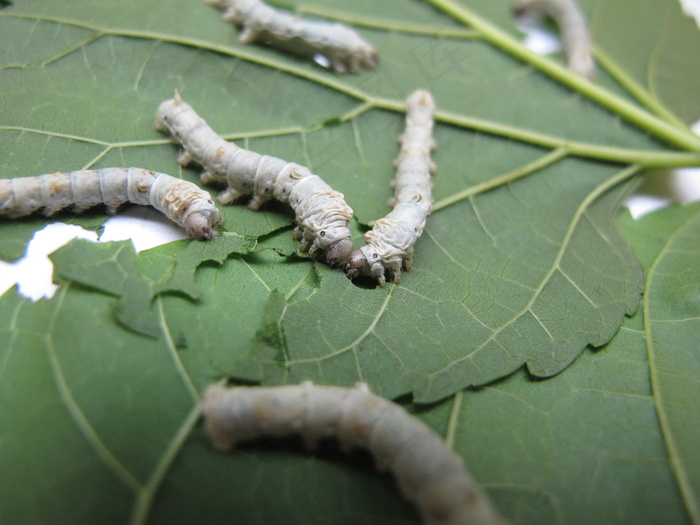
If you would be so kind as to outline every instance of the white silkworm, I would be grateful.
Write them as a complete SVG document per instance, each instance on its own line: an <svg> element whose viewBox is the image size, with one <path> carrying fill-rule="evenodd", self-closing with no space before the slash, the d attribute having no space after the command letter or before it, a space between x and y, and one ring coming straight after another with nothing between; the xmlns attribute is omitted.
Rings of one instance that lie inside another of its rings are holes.
<svg viewBox="0 0 700 525"><path fill-rule="evenodd" d="M560 30L563 48L567 59L567 65L570 70L586 78L591 79L595 78L595 63L592 51L592 46L585 18L579 7L574 0L519 0L514 8L514 12L518 16L528 13L543 14L551 17L557 24Z"/></svg>
<svg viewBox="0 0 700 525"><path fill-rule="evenodd" d="M263 42L299 55L313 57L319 54L327 58L335 72L342 73L349 71L355 73L365 68L374 68L377 64L377 53L373 46L364 40L353 30L343 24L306 21L292 14L274 9L260 0L205 0L206 3L225 9L223 19L243 28L238 38L242 43Z"/></svg>
<svg viewBox="0 0 700 525"><path fill-rule="evenodd" d="M436 147L432 137L433 117L435 106L431 94L424 90L416 90L406 100L407 114L405 132L399 139L402 145L399 157L395 160L396 176L392 183L396 196L388 202L394 209L385 217L376 221L372 229L365 234L366 245L351 254L345 267L348 278L353 279L361 275L370 275L378 281L381 286L385 286L385 272L391 273L395 282L399 282L402 265L407 271L411 269L414 246L421 234L432 206L432 191L431 172L435 172L435 167L430 158L430 151Z"/></svg>
<svg viewBox="0 0 700 525"><path fill-rule="evenodd" d="M200 240L210 240L213 234L212 229L222 219L209 193L189 182L164 174L138 168L107 168L96 170L83 170L66 173L57 173L32 177L0 180L0 216L6 216L12 219L28 215L42 208L44 215L49 216L70 205L78 212L102 203L106 205L109 213L115 213L118 207L125 202L152 206L179 225L185 227L190 237Z"/></svg>
<svg viewBox="0 0 700 525"><path fill-rule="evenodd" d="M301 237L300 251L312 254L318 251L323 254L329 264L334 265L345 259L352 249L351 234L347 226L354 212L345 202L342 194L334 190L319 177L311 173L306 167L274 157L260 154L240 148L235 143L226 141L212 130L207 124L189 105L184 102L176 90L175 97L162 103L157 112L156 129L167 131L185 148L177 161L184 166L194 161L205 169L201 176L202 181L227 184L228 188L219 194L218 199L221 204L228 204L245 195L253 195L248 206L255 211L267 200L274 198L291 206L296 216L295 238Z"/></svg>
<svg viewBox="0 0 700 525"><path fill-rule="evenodd" d="M402 407L370 392L366 384L360 382L353 388L318 386L305 382L300 385L267 388L255 387L226 388L220 385L211 385L204 393L203 410L208 431L216 448L223 451L229 451L234 445L267 436L280 437L300 434L305 444L312 449L323 438L337 437L342 449L348 451L356 447L367 449L372 454L379 469L386 469L393 474L403 495L417 506L425 522L431 525L494 525L508 523L493 508L485 493L467 472L460 456L447 447L440 437L419 419L407 413Z"/></svg>

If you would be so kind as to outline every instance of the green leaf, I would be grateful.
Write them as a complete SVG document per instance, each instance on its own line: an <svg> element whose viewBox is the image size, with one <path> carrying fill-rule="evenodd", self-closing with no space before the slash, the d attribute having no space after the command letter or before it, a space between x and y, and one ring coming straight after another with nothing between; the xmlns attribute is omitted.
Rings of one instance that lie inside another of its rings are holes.
<svg viewBox="0 0 700 525"><path fill-rule="evenodd" d="M358 379L372 379L378 392L392 396L412 391L422 401L439 399L466 386L488 383L526 364L533 374L544 377L563 370L587 344L602 345L637 306L640 274L610 222L625 186L606 197L606 193L633 176L636 169L598 162L607 159L673 164L699 161L696 155L664 150L651 134L667 137L668 124L637 107L632 114L651 126L643 132L615 122L607 110L529 69L490 44L490 33L436 39L411 30L416 20L450 20L430 6L419 4L405 13L407 26L381 30L384 18L376 18L373 30L364 30L383 52L382 68L361 75L336 77L305 61L258 46L242 46L234 40L234 30L221 22L215 9L171 3L168 17L155 16L157 8L140 7L144 16L68 2L57 5L49 2L5 9L6 21L21 29L40 21L26 47L26 65L8 68L0 78L9 99L17 98L35 111L20 113L15 104L8 106L6 132L31 159L29 136L88 145L99 150L88 165L135 164L197 180L194 172L179 170L172 145L152 129L153 108L176 87L220 131L253 149L307 164L344 193L364 225L386 213L389 177L403 118L396 114L406 93L424 82L425 68L415 66L416 52L431 68L442 123L437 129L439 174L436 178L436 208L419 248L416 269L404 277L398 290L370 291L350 286L338 271L321 279L317 294L286 309L278 323L286 335L272 353L253 350L252 361L268 360L264 370L247 373L248 364L229 372L274 383L302 376L348 384ZM223 209L230 232L254 237L282 230L289 221L288 212L254 213L238 205ZM121 292L122 304L114 310L131 327L152 336L159 328L136 305L145 305L154 294L137 285ZM39 35L66 26L68 43L41 67L32 62ZM515 73L524 75L517 89L495 89ZM82 97L74 97L67 88L66 75L83 87ZM22 90L25 81L52 87L51 93ZM348 315L336 298L346 293L355 313ZM56 114L80 114L70 126ZM399 374L371 374L371 368L399 370ZM195 18L186 23L173 13L191 12ZM47 170L56 170L58 161L46 157ZM286 89L272 91L280 74ZM610 93L605 101L630 104ZM690 133L673 128L687 142ZM467 79L469 89L454 89ZM397 93L394 77L405 87Z"/></svg>
<svg viewBox="0 0 700 525"><path fill-rule="evenodd" d="M375 474L366 456L339 461L333 448L314 458L276 445L253 446L230 456L215 456L197 425L199 393L207 383L227 375L273 383L307 379L345 385L364 378L383 396L411 394L416 402L445 401L414 410L452 443L507 515L520 523L685 523L697 496L691 419L693 355L688 352L694 331L693 275L674 268L694 267L686 239L693 231L684 210L676 219L653 218L650 235L643 220L625 228L648 272L645 311L625 321L638 305L644 275L635 257L616 230L617 209L643 168L700 165L700 141L683 125L700 116L697 104L699 33L675 3L582 0L591 21L601 67L595 85L577 78L561 67L558 56L540 58L524 49L504 3L486 1L417 0L284 2L300 12L348 20L381 51L380 68L357 75L337 76L308 61L262 46L244 46L217 9L189 0L97 2L16 1L0 11L0 178L112 166L141 166L198 182L197 172L177 165L177 146L152 128L156 106L177 88L216 131L244 147L307 165L347 198L357 215L351 226L357 246L368 223L386 214L405 96L417 87L430 87L437 101L435 207L416 249L414 269L383 289L348 281L342 274L294 253L288 208L274 205L256 213L239 204L221 208L227 228L214 243L177 242L138 254L127 244L73 243L53 254L60 290L54 299L32 303L10 291L0 298L0 523L245 522L416 523L415 511L397 495L392 479ZM52 220L37 216L0 224L0 257L18 259L32 234ZM97 229L107 216L98 208L79 218L63 212L57 218Z"/></svg>
<svg viewBox="0 0 700 525"><path fill-rule="evenodd" d="M122 324L135 332L150 336L157 337L161 331L160 323L152 311L151 304L156 295L171 291L196 299L200 297L201 291L192 277L196 268L205 262L222 264L230 255L249 253L257 243L247 238L235 235L225 235L207 243L174 243L148 252L147 256L138 260L132 244L128 241L95 245L86 241L76 240L50 255L54 266L54 276L59 280L69 281L122 298L114 307L115 318ZM85 252L91 255L85 259Z"/></svg>
<svg viewBox="0 0 700 525"><path fill-rule="evenodd" d="M608 193L589 208L572 209L563 196L581 189L558 171L549 180L553 186L560 180L561 211L569 207L570 217L566 224L555 224L532 213L538 206L518 207L526 195L498 195L498 191L483 196L484 200L504 198L509 202L496 210L487 203L480 214L480 200L474 200L475 214L468 218L456 207L432 218L416 255L426 261L399 284L371 294L324 271L318 291L302 301L293 297L282 309L277 298L268 308L276 320L259 333L260 344L252 346L248 359L231 372L239 378L274 383L296 382L309 377L319 382L350 385L357 380L366 380L381 394L392 398L412 390L417 401L428 402L443 398L461 387L488 383L521 367L524 361L533 375L547 377L567 367L587 343L599 346L611 338L618 326L605 326L603 319L635 311L640 289L636 262L621 242L611 242L616 236L613 219L621 191ZM621 274L587 275L586 263L592 257L601 267L620 268ZM539 230L539 244L523 244L523 228ZM447 248L458 224L465 238L452 240L453 248ZM270 330L283 332L271 337ZM544 196L530 195L534 200ZM499 299L508 295L508 302Z"/></svg>
<svg viewBox="0 0 700 525"><path fill-rule="evenodd" d="M626 321L613 341L597 352L584 352L575 365L559 376L546 381L534 381L521 371L504 381L475 392L460 393L452 403L452 427L447 431L457 450L462 453L475 476L489 488L504 513L522 523L697 523L698 517L697 449L700 444L697 423L697 340L700 335L697 311L698 286L697 247L700 205L669 208L634 221L628 216L621 219L623 229L647 267L647 290L644 309Z"/></svg>
<svg viewBox="0 0 700 525"><path fill-rule="evenodd" d="M109 507L108 521L123 523L132 503L121 483L138 495L138 503L154 498L159 472L166 467L167 477L152 505L149 522L221 522L232 519L267 524L284 516L287 524L324 520L334 523L414 523L411 509L397 497L391 479L374 474L363 456L338 457L332 447L313 457L305 456L296 444L257 444L224 456L212 453L201 430L192 431L194 391L190 399L180 391L193 381L199 386L207 380L181 374L189 352L177 353L153 340L117 335L118 327L96 337L124 343L103 359L95 360L93 349L102 346L93 338L75 338L83 322L109 316L109 301L71 287L50 301L31 304L8 293L2 299L0 404L11 409L0 418L0 461L34 488L30 494L0 475L8 504L0 507L2 522L27 516L26 498L41 499L42 505L32 508L38 522L92 521ZM663 210L634 223L624 216L622 229L646 262L650 310L669 311L675 315L650 320L641 309L603 350L586 351L568 371L548 380L534 381L522 370L506 380L416 411L463 455L470 470L488 490L502 513L520 523L686 523L698 494L697 485L684 493L682 471L694 475L698 441L693 412L695 342L698 336L696 251L700 206ZM654 280L669 269L686 284L657 294ZM82 516L65 504L77 490L91 504ZM138 448L139 461L154 468L148 478L130 457ZM681 445L675 453L668 445L669 435ZM29 409L20 400L23 394L33 399ZM45 468L62 456L63 467ZM134 407L134 391L146 397ZM66 456L45 452L59 446ZM52 472L52 484L45 488L46 472ZM90 375L84 372L84 359L90 359ZM162 442L159 450L144 446L152 442ZM684 393L679 403L668 394ZM73 340L69 346L61 342L68 335ZM53 432L39 432L50 423ZM37 324L49 329L37 334ZM177 447L177 462L169 451Z"/></svg>
<svg viewBox="0 0 700 525"><path fill-rule="evenodd" d="M647 221L653 229L682 218L675 233L663 242L653 263L648 266L647 287L644 303L646 341L651 370L651 382L654 390L656 407L665 441L669 451L670 462L686 506L693 521L700 522L700 461L696 453L699 445L700 425L697 415L700 392L698 381L700 370L697 342L700 335L700 268L698 264L700 248L697 242L700 234L700 206L693 206L687 210L680 208L673 210L660 220L650 217Z"/></svg>
<svg viewBox="0 0 700 525"><path fill-rule="evenodd" d="M628 320L610 344L598 352L585 352L571 368L559 376L543 382L534 382L520 371L503 382L476 392L466 392L453 403L453 440L455 449L463 455L473 474L491 493L497 506L506 515L523 524L548 523L568 523L589 524L602 523L685 524L688 520L668 460L650 385L641 312L634 319Z"/></svg>

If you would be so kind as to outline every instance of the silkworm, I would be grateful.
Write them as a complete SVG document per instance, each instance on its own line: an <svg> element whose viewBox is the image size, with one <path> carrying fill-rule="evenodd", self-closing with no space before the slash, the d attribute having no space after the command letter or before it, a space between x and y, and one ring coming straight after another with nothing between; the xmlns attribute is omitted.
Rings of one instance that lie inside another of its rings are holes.
<svg viewBox="0 0 700 525"><path fill-rule="evenodd" d="M393 275L394 282L399 282L402 264L406 271L411 269L414 246L421 234L432 206L432 191L431 172L435 172L435 167L430 158L430 151L436 147L432 137L433 117L435 105L431 94L424 90L416 90L406 100L407 114L405 132L399 138L401 148L399 156L394 163L397 169L396 176L392 183L396 196L388 202L395 208L385 217L377 220L371 230L365 234L365 245L351 254L345 267L347 278L354 279L361 275L370 275L378 281L381 286L386 285L385 272Z"/></svg>
<svg viewBox="0 0 700 525"><path fill-rule="evenodd" d="M70 205L77 213L104 202L109 213L116 213L118 207L126 202L143 205L151 205L179 225L185 227L190 237L200 240L210 240L213 235L212 228L222 219L209 193L190 183L165 174L138 168L107 168L96 170L81 170L68 173L55 173L41 176L0 180L0 215L12 219L28 215L42 208L45 216L49 216Z"/></svg>
<svg viewBox="0 0 700 525"><path fill-rule="evenodd" d="M567 66L571 71L591 80L595 77L595 63L592 51L592 46L585 18L579 7L574 0L519 0L513 10L517 17L528 13L543 14L551 17L558 24L561 34L562 44L567 61Z"/></svg>
<svg viewBox="0 0 700 525"><path fill-rule="evenodd" d="M297 385L266 388L256 387L241 387L227 388L218 384L208 387L203 396L203 410L206 427L216 449L229 452L237 443L250 441L265 437L283 437L299 434L308 448L314 449L320 439L336 437L345 452L357 447L366 449L372 454L379 469L387 470L393 474L404 497L415 503L425 522L431 525L494 525L508 523L493 508L485 493L467 472L460 456L447 447L440 437L419 419L407 413L402 407L370 392L367 384L359 383L353 388L313 385L309 381Z"/></svg>
<svg viewBox="0 0 700 525"><path fill-rule="evenodd" d="M355 31L344 25L337 23L316 22L304 20L295 15L272 8L260 0L205 0L205 3L224 9L223 19L243 28L238 40L245 44L260 41L270 45L303 56L313 57L320 54L326 57L336 73L352 72L356 73L365 68L375 68L378 62L377 53L373 46L359 36Z"/></svg>
<svg viewBox="0 0 700 525"><path fill-rule="evenodd" d="M168 131L184 148L178 160L184 166L194 162L205 168L200 179L206 183L212 182L229 185L218 197L219 203L228 204L246 195L253 195L247 206L257 211L263 203L273 198L290 205L295 213L296 221L295 238L301 237L300 251L312 254L319 252L331 266L343 261L353 248L348 224L353 215L353 210L345 203L343 194L335 191L318 176L311 173L306 167L274 157L260 154L238 147L235 143L226 141L212 130L208 125L189 105L184 102L176 90L175 97L162 103L157 111L156 128L162 131Z"/></svg>

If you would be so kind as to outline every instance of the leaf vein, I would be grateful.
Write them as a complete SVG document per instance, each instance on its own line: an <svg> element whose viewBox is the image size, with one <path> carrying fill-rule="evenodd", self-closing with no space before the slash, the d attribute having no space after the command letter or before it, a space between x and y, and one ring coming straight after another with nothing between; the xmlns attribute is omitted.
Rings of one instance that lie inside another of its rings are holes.
<svg viewBox="0 0 700 525"><path fill-rule="evenodd" d="M106 445L89 421L75 399L68 385L50 336L55 328L57 314L61 307L70 285L65 283L59 290L58 302L49 321L45 336L46 347L56 386L61 400L78 428L97 455L113 474L126 486L131 490L137 493L144 487L130 471L114 454Z"/></svg>

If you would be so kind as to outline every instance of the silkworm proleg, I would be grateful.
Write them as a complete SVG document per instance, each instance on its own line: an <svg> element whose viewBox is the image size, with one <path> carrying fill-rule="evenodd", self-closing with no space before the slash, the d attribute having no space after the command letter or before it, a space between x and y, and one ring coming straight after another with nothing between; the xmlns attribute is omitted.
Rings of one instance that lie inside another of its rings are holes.
<svg viewBox="0 0 700 525"><path fill-rule="evenodd" d="M370 392L366 384L360 382L353 388L318 386L305 382L299 385L266 388L256 387L241 387L229 388L213 384L204 393L203 410L208 431L216 448L226 452L237 444L265 437L282 437L298 434L312 450L320 439L336 437L342 449L364 448L372 454L378 467L393 474L403 495L416 505L425 522L430 525L504 525L508 522L495 511L485 493L467 471L460 456L447 447L440 437L419 419L407 413L402 407Z"/></svg>
<svg viewBox="0 0 700 525"><path fill-rule="evenodd" d="M274 157L246 150L216 134L200 116L189 105L184 102L176 90L175 97L162 103L157 111L156 128L170 133L183 147L183 152L178 160L184 167L193 161L204 168L201 178L204 183L215 182L229 186L217 196L220 203L228 204L246 195L253 195L247 206L256 211L265 202L273 198L290 205L295 213L296 223L295 238L301 237L300 251L312 254L318 251L331 266L337 264L346 258L352 249L351 234L347 226L354 212L345 202L342 194L334 190L318 176L311 173L306 167Z"/></svg>
<svg viewBox="0 0 700 525"><path fill-rule="evenodd" d="M311 21L305 20L290 13L278 10L269 6L260 0L204 0L209 4L224 9L223 19L243 28L238 39L245 44L260 41L275 47L303 56L313 57L318 54L325 56L329 61L334 71L338 73L349 71L355 73L365 68L374 68L377 64L377 53L373 46L363 39L353 30L343 24Z"/></svg>
<svg viewBox="0 0 700 525"><path fill-rule="evenodd" d="M28 215L42 208L44 215L49 216L71 205L77 213L102 203L106 205L109 213L115 213L118 207L126 202L152 206L179 225L185 227L190 237L200 240L210 240L213 235L212 229L222 219L209 193L189 182L164 174L138 168L106 168L97 170L81 170L68 173L56 173L32 177L9 179L0 179L0 216L5 216L12 219Z"/></svg>
<svg viewBox="0 0 700 525"><path fill-rule="evenodd" d="M405 131L399 139L402 147L399 156L395 161L396 175L392 183L396 196L388 203L395 208L385 217L377 220L371 230L365 234L365 245L351 254L345 267L348 278L353 279L361 275L370 275L378 281L381 286L385 285L385 272L392 274L395 283L400 279L402 264L406 271L411 270L414 246L421 234L432 206L432 191L431 172L435 172L435 167L430 158L430 152L436 147L432 137L433 117L435 106L431 93L424 90L417 90L407 97L406 102L407 114Z"/></svg>

